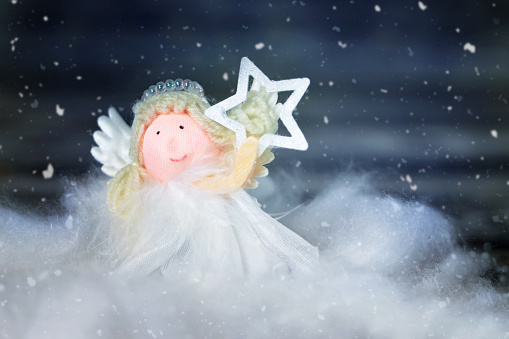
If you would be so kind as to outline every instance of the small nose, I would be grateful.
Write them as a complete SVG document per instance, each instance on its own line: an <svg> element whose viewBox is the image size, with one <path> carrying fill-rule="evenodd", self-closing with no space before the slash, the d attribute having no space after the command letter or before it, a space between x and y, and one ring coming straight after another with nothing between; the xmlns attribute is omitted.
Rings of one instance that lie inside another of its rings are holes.
<svg viewBox="0 0 509 339"><path fill-rule="evenodd" d="M176 138L173 136L169 136L167 140L166 141L167 147L170 149L174 148L176 143Z"/></svg>

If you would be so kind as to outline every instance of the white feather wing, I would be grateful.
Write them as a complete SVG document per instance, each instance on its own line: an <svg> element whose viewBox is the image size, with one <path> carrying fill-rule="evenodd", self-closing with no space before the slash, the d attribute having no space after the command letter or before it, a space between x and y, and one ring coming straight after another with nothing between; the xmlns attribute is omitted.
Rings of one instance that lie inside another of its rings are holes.
<svg viewBox="0 0 509 339"><path fill-rule="evenodd" d="M129 151L131 135L131 129L120 115L115 108L110 107L108 111L108 116L102 116L98 118L98 125L101 130L93 132L93 138L98 146L91 149L91 153L94 158L103 165L101 168L104 173L112 177L121 169L132 162L129 157Z"/></svg>

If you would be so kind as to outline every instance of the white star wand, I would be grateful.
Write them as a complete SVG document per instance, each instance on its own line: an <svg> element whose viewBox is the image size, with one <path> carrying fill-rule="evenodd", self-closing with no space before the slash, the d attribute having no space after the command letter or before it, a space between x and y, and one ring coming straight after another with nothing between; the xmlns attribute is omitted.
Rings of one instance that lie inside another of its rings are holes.
<svg viewBox="0 0 509 339"><path fill-rule="evenodd" d="M246 130L245 126L227 116L227 111L243 103L247 97L249 81L249 76L251 76L269 93L287 91L294 91L282 106L280 113L280 118L290 134L290 137L273 134L266 134L261 137L259 143L259 156L263 153L267 147L271 146L301 150L307 150L308 144L301 130L292 115L293 111L301 99L307 88L310 82L308 78L303 78L289 79L277 81L270 80L259 68L246 57L242 57L241 61L238 79L237 90L234 95L216 104L205 110L204 114L208 117L236 133L236 137L237 149L241 146L246 139Z"/></svg>

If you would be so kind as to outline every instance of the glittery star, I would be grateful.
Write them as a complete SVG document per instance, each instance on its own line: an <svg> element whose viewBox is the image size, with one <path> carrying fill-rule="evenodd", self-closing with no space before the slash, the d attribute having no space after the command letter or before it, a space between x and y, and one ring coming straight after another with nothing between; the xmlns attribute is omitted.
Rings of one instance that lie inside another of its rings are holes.
<svg viewBox="0 0 509 339"><path fill-rule="evenodd" d="M290 135L290 137L273 134L266 134L261 137L259 142L260 154L269 146L273 146L301 150L307 150L308 144L303 134L292 115L292 113L308 87L310 82L308 78L300 78L275 81L271 80L253 63L247 57L243 57L241 61L238 79L237 90L234 95L212 106L205 111L205 115L218 123L235 132L236 136L237 148L246 140L246 129L242 124L228 117L226 112L246 101L250 75L269 93L287 91L294 91L282 106L280 113L280 118Z"/></svg>

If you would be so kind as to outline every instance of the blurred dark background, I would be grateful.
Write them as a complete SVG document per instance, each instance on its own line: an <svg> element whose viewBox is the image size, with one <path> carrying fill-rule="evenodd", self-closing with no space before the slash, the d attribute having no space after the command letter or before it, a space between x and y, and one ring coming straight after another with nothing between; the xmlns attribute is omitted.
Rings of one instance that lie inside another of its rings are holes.
<svg viewBox="0 0 509 339"><path fill-rule="evenodd" d="M383 192L430 204L443 211L456 225L462 242L476 250L493 252L500 263L508 263L509 233L509 105L509 3L505 1L296 1L117 1L43 1L3 0L0 6L1 37L0 60L0 181L5 204L16 202L44 210L45 205L55 204L64 189L63 177L80 177L97 167L89 153L97 117L115 105L130 122L130 107L149 85L168 78L189 78L200 82L209 96L222 100L235 90L240 58L246 55L273 80L309 76L311 84L295 115L311 145L307 152L279 150L271 169L273 173L285 171L304 179L309 199L341 171L375 172L375 183ZM47 171L50 163L55 172Z"/></svg>

